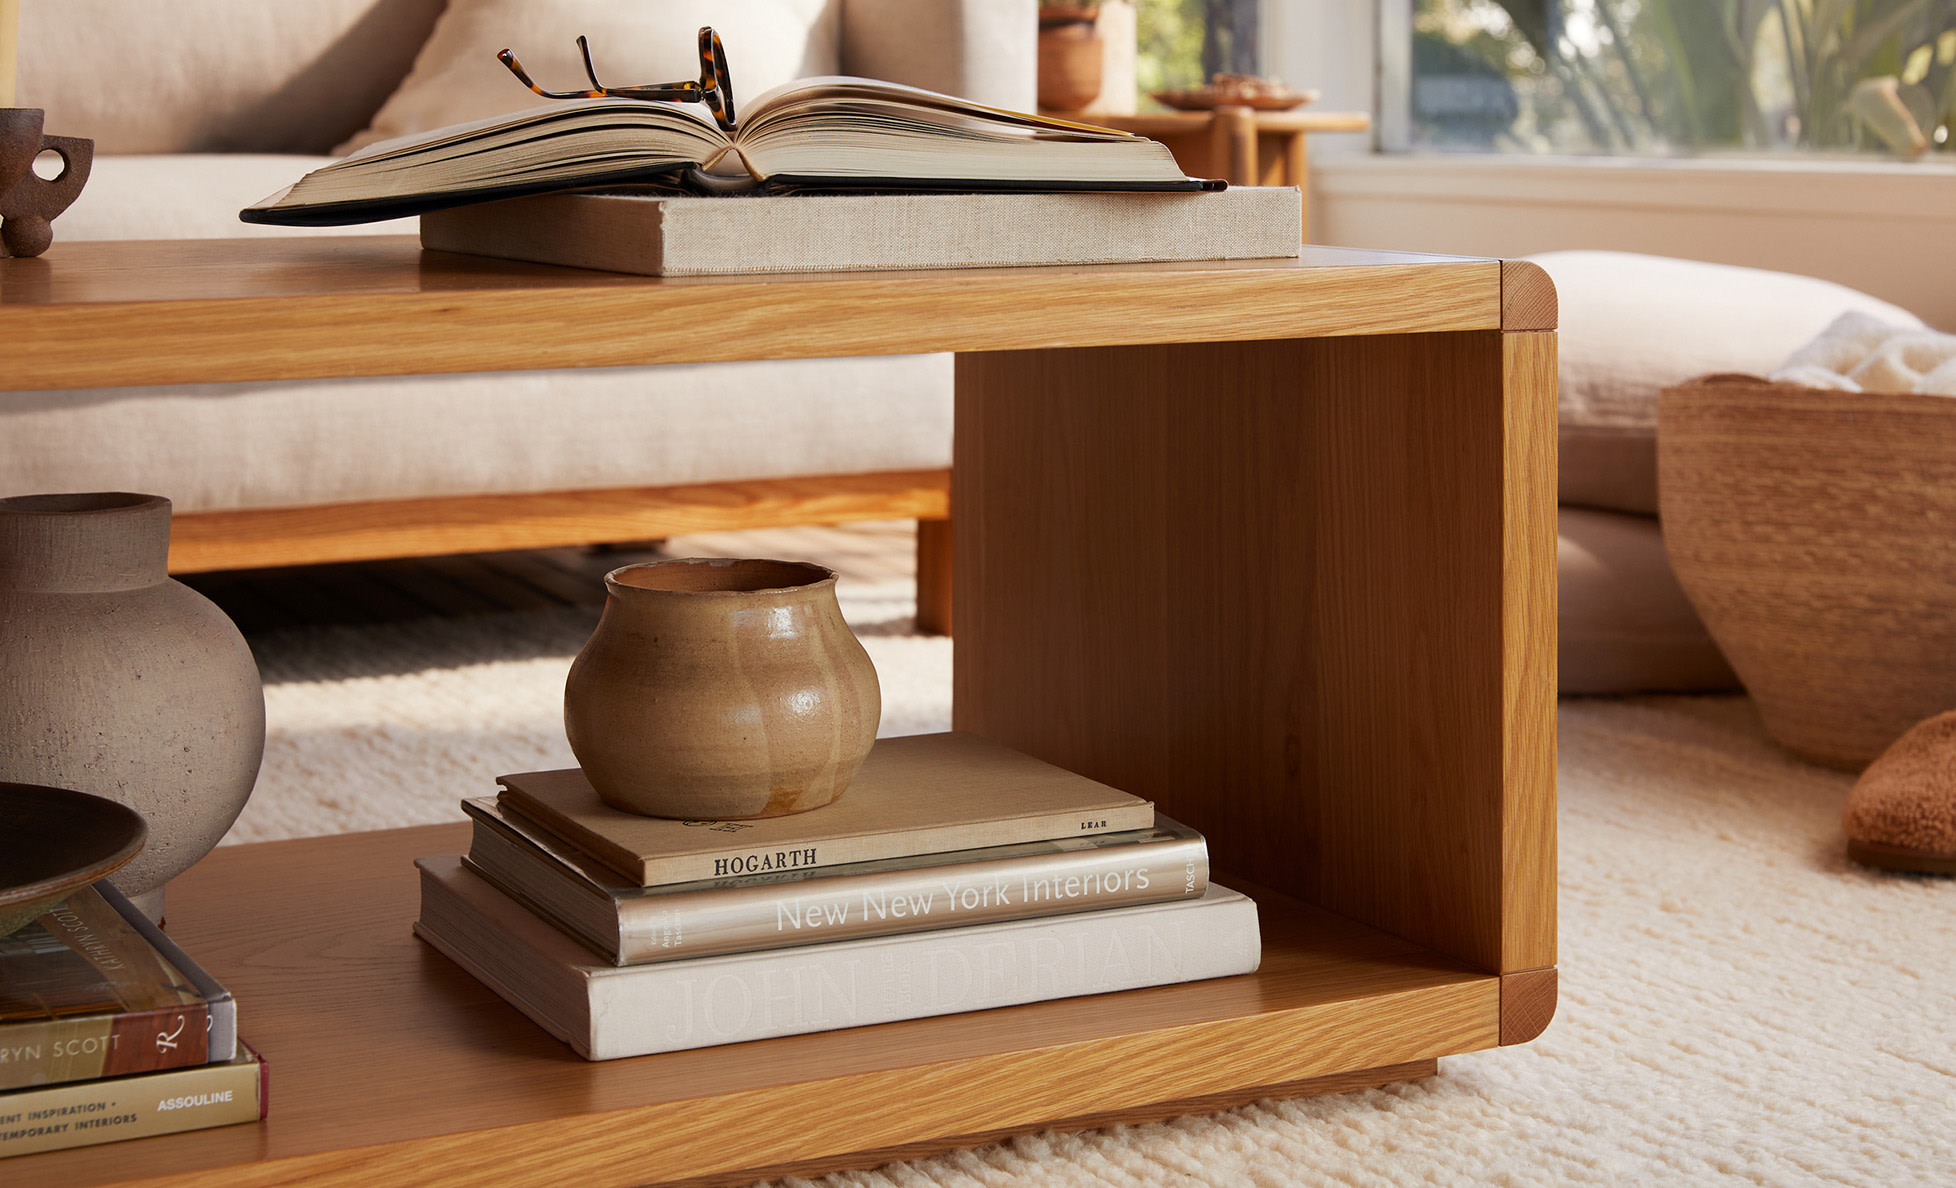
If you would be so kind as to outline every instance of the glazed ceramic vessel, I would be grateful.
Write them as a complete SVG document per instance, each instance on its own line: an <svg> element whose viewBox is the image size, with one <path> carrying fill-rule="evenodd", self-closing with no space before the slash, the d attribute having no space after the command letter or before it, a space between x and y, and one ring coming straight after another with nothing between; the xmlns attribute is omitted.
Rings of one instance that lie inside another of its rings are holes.
<svg viewBox="0 0 1956 1188"><path fill-rule="evenodd" d="M0 780L73 789L120 802L140 812L150 828L148 846L110 880L153 917L161 918L163 885L214 847L240 812L255 782L265 741L264 703L256 663L236 626L209 600L166 576L171 503L151 494L101 493L0 498Z"/></svg>
<svg viewBox="0 0 1956 1188"><path fill-rule="evenodd" d="M821 807L840 798L873 744L880 717L880 689L869 656L843 619L835 595L836 574L816 564L768 560L683 559L622 567L606 576L607 600L599 626L571 666L564 698L568 741L588 779L607 804L638 814L685 819L724 820L778 816Z"/></svg>

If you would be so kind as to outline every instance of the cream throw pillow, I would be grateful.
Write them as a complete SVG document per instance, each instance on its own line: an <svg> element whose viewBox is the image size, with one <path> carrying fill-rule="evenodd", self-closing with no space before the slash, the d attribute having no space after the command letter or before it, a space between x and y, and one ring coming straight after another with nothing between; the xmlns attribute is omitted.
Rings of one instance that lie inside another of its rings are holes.
<svg viewBox="0 0 1956 1188"><path fill-rule="evenodd" d="M548 103L524 89L494 55L508 47L539 86L558 91L586 86L574 38L587 35L600 81L616 86L698 79L697 29L711 25L721 37L738 108L768 90L798 77L838 72L841 0L452 0L405 79L366 129L334 150L344 155L372 143Z"/></svg>
<svg viewBox="0 0 1956 1188"><path fill-rule="evenodd" d="M1666 388L1707 373L1735 372L1766 376L1844 312L1861 312L1898 327L1922 328L1920 319L1899 307L1842 285L1807 276L1632 253L1581 250L1544 253L1528 257L1546 270L1556 285L1560 312L1559 344L1560 502L1650 515L1657 512L1655 445L1658 396Z"/></svg>

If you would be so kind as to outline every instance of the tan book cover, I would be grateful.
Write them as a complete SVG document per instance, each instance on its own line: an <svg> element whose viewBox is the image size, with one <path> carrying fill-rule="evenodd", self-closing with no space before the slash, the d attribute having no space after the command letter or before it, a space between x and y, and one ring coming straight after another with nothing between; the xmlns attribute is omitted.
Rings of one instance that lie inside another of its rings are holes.
<svg viewBox="0 0 1956 1188"><path fill-rule="evenodd" d="M261 1057L241 1043L236 1058L222 1063L0 1093L0 1158L261 1120L267 1113L267 1076Z"/></svg>
<svg viewBox="0 0 1956 1188"><path fill-rule="evenodd" d="M1159 815L1151 828L824 867L646 887L625 880L482 799L462 802L475 827L466 864L618 965L649 963L1086 911L1200 896L1209 884L1206 844L1198 833Z"/></svg>
<svg viewBox="0 0 1956 1188"><path fill-rule="evenodd" d="M1302 241L1302 198L1295 187L1234 187L1218 193L1082 193L864 194L751 197L685 197L607 193L553 194L472 205L424 214L420 226L424 248L593 269L658 276L980 267L1296 257Z"/></svg>
<svg viewBox="0 0 1956 1188"><path fill-rule="evenodd" d="M1156 822L1152 803L970 733L950 732L878 740L843 797L826 807L790 816L744 821L681 821L633 815L605 805L578 769L503 775L499 807L561 839L642 886L758 874L1148 828Z"/></svg>

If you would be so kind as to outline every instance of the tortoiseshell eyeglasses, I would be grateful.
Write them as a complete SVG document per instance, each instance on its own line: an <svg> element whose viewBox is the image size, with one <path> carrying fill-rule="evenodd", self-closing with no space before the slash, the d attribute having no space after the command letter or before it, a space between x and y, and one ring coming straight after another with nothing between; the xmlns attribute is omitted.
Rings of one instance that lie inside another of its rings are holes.
<svg viewBox="0 0 1956 1188"><path fill-rule="evenodd" d="M496 56L531 92L552 99L615 97L652 101L704 102L712 111L716 121L728 134L736 130L736 115L724 48L712 27L702 27L698 34L698 48L701 71L699 80L607 88L596 77L586 37L581 35L575 39L592 89L560 92L545 90L532 81L508 48L501 51Z"/></svg>

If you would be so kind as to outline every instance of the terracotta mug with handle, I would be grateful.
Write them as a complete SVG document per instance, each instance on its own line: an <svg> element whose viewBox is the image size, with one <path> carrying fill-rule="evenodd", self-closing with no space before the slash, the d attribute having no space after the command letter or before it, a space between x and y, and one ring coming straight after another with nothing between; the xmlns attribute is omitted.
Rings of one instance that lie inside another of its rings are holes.
<svg viewBox="0 0 1956 1188"><path fill-rule="evenodd" d="M38 257L53 241L51 222L77 199L90 174L93 141L83 138L44 135L44 110L36 108L0 108L0 242L11 257ZM62 171L53 178L41 178L32 168L34 160L44 151L54 151L63 161Z"/></svg>

